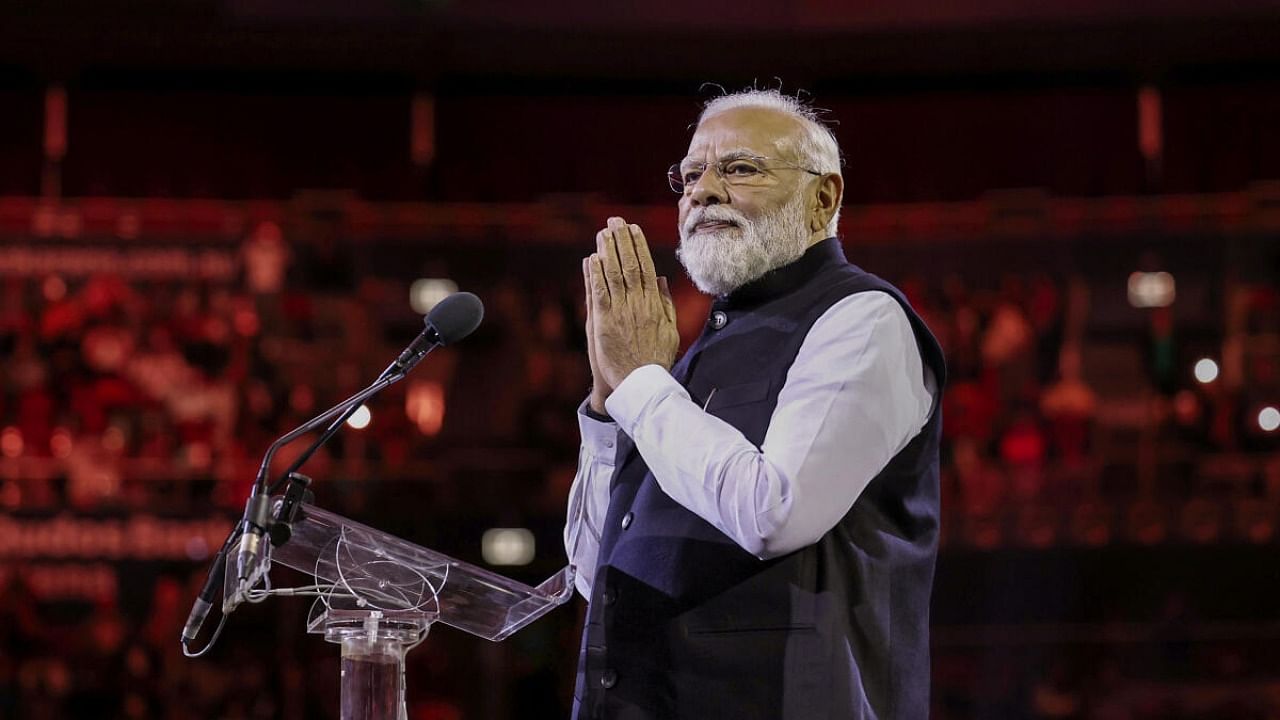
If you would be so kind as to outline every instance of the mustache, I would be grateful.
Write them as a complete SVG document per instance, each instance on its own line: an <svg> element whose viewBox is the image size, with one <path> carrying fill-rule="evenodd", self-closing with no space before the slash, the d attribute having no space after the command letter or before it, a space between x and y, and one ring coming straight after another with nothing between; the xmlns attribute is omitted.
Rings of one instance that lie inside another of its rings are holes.
<svg viewBox="0 0 1280 720"><path fill-rule="evenodd" d="M725 222L732 223L740 227L746 227L749 223L748 219L738 211L730 208L718 206L710 206L697 209L688 216L682 228L683 235L689 236L697 225L704 222Z"/></svg>

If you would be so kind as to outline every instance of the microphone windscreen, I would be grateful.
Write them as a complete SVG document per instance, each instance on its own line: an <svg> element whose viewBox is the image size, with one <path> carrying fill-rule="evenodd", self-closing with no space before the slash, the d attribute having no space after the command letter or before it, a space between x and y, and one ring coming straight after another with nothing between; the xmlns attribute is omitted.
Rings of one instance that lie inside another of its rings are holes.
<svg viewBox="0 0 1280 720"><path fill-rule="evenodd" d="M434 329L442 345L450 345L466 337L476 329L483 319L484 309L481 300L475 295L469 292L456 292L443 299L430 310L425 321L427 326Z"/></svg>

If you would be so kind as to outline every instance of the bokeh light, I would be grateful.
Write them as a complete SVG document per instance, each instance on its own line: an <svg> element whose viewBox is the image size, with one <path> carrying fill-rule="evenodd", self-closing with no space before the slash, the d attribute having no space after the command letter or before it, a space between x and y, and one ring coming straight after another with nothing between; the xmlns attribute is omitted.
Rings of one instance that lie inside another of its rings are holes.
<svg viewBox="0 0 1280 720"><path fill-rule="evenodd" d="M371 413L367 406L362 405L347 419L347 424L354 429L364 429L371 423Z"/></svg>
<svg viewBox="0 0 1280 720"><path fill-rule="evenodd" d="M1280 410L1273 406L1267 406L1260 410L1257 419L1258 425L1264 432L1272 432L1280 428Z"/></svg>
<svg viewBox="0 0 1280 720"><path fill-rule="evenodd" d="M1217 363L1213 360L1209 358L1202 358L1195 363L1194 368L1194 374L1197 381L1203 384L1207 384L1216 380L1219 374L1219 369Z"/></svg>

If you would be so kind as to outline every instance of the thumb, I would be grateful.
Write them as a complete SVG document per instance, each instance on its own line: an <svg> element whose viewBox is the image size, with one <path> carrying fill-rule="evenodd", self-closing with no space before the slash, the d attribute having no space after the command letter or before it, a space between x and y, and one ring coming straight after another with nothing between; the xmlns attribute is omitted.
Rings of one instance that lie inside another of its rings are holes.
<svg viewBox="0 0 1280 720"><path fill-rule="evenodd" d="M593 303L593 298L592 294L593 290L589 265L590 259L584 257L583 264L584 287L586 292L585 303L586 308L585 329L588 353L594 370L594 352L595 348L594 329L594 321L592 309Z"/></svg>

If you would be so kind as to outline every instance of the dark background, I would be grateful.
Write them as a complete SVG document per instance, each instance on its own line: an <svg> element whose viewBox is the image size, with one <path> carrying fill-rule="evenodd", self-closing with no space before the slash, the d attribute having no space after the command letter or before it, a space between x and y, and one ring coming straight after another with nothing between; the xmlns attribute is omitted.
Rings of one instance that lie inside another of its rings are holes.
<svg viewBox="0 0 1280 720"><path fill-rule="evenodd" d="M368 429L348 430L307 466L320 505L479 565L485 529L524 526L537 540L532 564L494 570L536 584L563 566L560 533L579 440L573 410L590 385L583 347L579 261L609 214L642 224L675 291L684 342L695 336L708 308L674 261L674 198L661 175L683 152L702 101L748 85L805 91L832 121L846 158L841 236L850 259L902 286L943 343L951 370L943 464L944 519L933 610L934 718L1268 718L1280 715L1280 581L1275 563L1280 440L1259 421L1280 399L1280 4L1268 1L1088 2L705 3L301 1L66 2L0 5L0 674L0 718L336 718L338 648L304 632L308 601L282 598L237 611L206 658L182 658L176 638L213 549L238 515L261 454L272 439L368 382L421 328L408 300L414 279L447 278L486 301L486 322L472 338L431 358L376 402ZM576 599L500 645L439 626L409 658L412 719L567 717L582 607ZM1136 273L1169 273L1177 287L1170 305L1136 308L1127 291ZM1215 362L1214 380L1196 381L1199 360Z"/></svg>

